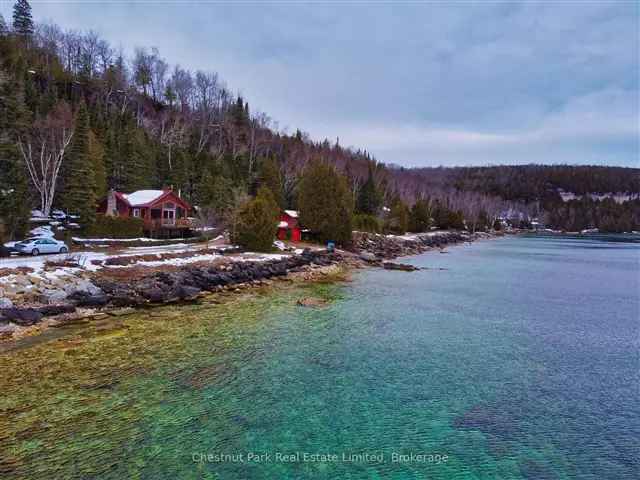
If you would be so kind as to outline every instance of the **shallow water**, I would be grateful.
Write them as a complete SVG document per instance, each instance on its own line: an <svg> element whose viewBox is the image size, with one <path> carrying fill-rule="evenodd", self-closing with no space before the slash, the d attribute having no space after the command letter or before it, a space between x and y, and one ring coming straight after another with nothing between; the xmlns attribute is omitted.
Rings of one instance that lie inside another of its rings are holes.
<svg viewBox="0 0 640 480"><path fill-rule="evenodd" d="M289 287L275 293L236 299L224 304L175 307L81 327L0 355L0 476L4 478L197 479L328 478L381 478L636 479L640 473L639 329L640 245L609 238L521 237L475 243L404 260L430 269L411 273L377 270L358 271L350 284ZM332 300L327 308L308 309L295 306L295 300L308 294ZM248 458L249 453L266 454L261 460ZM303 453L328 455L305 458Z"/></svg>

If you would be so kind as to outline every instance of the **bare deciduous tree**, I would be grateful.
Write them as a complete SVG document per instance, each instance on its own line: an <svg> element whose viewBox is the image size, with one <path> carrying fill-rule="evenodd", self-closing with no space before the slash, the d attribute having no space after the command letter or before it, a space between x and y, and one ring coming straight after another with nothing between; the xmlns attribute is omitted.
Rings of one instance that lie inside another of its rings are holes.
<svg viewBox="0 0 640 480"><path fill-rule="evenodd" d="M26 165L32 182L40 196L40 209L44 216L49 216L55 196L58 176L66 150L71 141L73 134L73 122L70 107L65 103L59 103L49 115L42 120L35 123L28 133L18 139L18 146Z"/></svg>

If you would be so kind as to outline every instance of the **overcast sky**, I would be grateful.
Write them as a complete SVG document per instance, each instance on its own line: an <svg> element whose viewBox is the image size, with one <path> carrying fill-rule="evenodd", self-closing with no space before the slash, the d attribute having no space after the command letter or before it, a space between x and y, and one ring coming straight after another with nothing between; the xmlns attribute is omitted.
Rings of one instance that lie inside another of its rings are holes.
<svg viewBox="0 0 640 480"><path fill-rule="evenodd" d="M115 45L132 51L132 46L156 46L168 62L190 68L217 71L232 91L243 93L253 110L264 111L290 132L299 127L316 139L340 137L340 143L368 149L381 161L409 166L515 163L579 163L639 166L639 5L636 1L498 2L377 2L247 3L159 1L31 1L37 21L51 20L68 29L95 29ZM10 19L12 0L0 0L0 11Z"/></svg>

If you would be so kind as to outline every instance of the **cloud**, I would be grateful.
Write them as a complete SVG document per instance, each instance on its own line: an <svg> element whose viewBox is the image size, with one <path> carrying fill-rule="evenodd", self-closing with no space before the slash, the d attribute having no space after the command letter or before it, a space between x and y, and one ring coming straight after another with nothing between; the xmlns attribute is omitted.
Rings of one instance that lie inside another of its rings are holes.
<svg viewBox="0 0 640 480"><path fill-rule="evenodd" d="M533 128L495 133L477 130L446 128L411 124L393 125L371 125L349 131L349 137L355 139L357 143L369 145L372 151L395 152L402 158L400 164L412 166L443 165L471 165L481 163L521 163L528 161L551 163L594 163L599 164L624 163L627 152L638 152L639 146L637 111L638 93L615 89L591 93L571 100L561 109L545 117Z"/></svg>
<svg viewBox="0 0 640 480"><path fill-rule="evenodd" d="M526 163L534 161L638 165L639 8L632 2L510 2L325 4L182 2L33 2L36 17L53 20L68 28L97 30L117 46L156 46L171 63L218 72L231 88L242 93L250 102L252 109L265 111L283 127L303 129L319 140L325 137L371 151L379 160L408 165L490 163ZM10 8L2 3L0 9L7 18Z"/></svg>

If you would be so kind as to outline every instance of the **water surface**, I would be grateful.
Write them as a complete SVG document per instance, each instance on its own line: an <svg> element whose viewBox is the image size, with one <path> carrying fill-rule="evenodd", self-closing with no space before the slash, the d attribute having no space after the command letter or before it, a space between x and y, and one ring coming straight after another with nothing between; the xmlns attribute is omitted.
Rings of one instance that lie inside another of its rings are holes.
<svg viewBox="0 0 640 480"><path fill-rule="evenodd" d="M376 270L357 271L351 283L288 288L219 305L208 304L166 309L75 329L50 340L0 355L0 471L2 478L199 479L387 478L392 479L634 479L640 476L639 327L639 244L601 236L592 238L548 237L514 237L449 248L447 255L434 252L404 260L429 269L411 273ZM327 308L305 309L294 304L303 295L320 295L332 301ZM262 462L248 460L248 453L263 454Z"/></svg>

